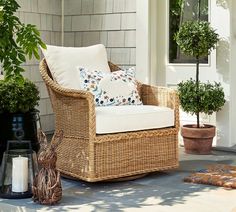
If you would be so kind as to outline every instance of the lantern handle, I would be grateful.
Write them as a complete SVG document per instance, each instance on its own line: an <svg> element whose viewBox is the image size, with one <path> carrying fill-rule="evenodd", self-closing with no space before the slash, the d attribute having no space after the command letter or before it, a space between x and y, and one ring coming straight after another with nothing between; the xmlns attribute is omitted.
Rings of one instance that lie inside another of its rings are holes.
<svg viewBox="0 0 236 212"><path fill-rule="evenodd" d="M23 139L25 134L23 129L21 128L19 128L15 130L14 133L15 138L20 141Z"/></svg>

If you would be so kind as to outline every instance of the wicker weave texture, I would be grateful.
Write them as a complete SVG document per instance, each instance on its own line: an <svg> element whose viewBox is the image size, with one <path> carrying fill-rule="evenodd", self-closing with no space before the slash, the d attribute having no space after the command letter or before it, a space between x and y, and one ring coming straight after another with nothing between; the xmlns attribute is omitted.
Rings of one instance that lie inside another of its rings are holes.
<svg viewBox="0 0 236 212"><path fill-rule="evenodd" d="M96 126L95 107L92 94L88 92L63 88L50 78L50 74L45 59L40 62L40 71L48 89L49 94L55 116L55 130L64 130L64 139L58 147L57 152L58 156L57 165L58 170L62 173L69 176L91 182L106 180L161 170L170 169L178 167L178 141L179 119L179 102L175 91L170 88L150 86L139 83L138 89L144 104L166 106L175 110L175 126L170 128L129 132L110 134L96 135ZM113 72L119 67L109 62L109 65Z"/></svg>
<svg viewBox="0 0 236 212"><path fill-rule="evenodd" d="M94 167L95 167L94 178L106 179L108 175L109 177L114 178L118 176L122 177L125 173L131 175L153 171L166 169L170 168L177 167L177 156L175 153L177 146L173 145L173 140L176 140L176 135L168 135L163 139L159 136L135 138L131 139L124 139L116 141L116 140L109 142L99 143L95 144L95 157L96 159Z"/></svg>

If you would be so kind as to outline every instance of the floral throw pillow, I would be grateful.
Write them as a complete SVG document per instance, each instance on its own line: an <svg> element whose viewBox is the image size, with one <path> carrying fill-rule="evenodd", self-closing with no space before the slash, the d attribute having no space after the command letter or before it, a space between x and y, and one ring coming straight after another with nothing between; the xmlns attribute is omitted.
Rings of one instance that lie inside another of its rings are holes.
<svg viewBox="0 0 236 212"><path fill-rule="evenodd" d="M80 72L80 80L82 90L90 91L94 95L95 105L98 106L108 106L131 105L142 105L142 103L137 89L137 85L134 74L134 69L132 68L125 70L121 70L109 73L104 72L95 70L96 71L91 71L84 68L78 68Z"/></svg>

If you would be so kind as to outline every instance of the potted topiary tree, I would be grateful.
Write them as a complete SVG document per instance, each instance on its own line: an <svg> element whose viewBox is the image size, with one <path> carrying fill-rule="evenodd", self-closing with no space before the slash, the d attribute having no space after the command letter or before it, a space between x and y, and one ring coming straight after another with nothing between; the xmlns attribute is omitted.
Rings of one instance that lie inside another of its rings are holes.
<svg viewBox="0 0 236 212"><path fill-rule="evenodd" d="M38 51L39 46L46 48L45 44L41 41L39 32L34 25L26 25L20 22L19 18L14 14L20 7L18 3L14 0L0 0L0 61L4 74L4 79L0 81L0 157L0 163L1 161L2 155L5 150L7 140L11 140L19 137L23 139L31 140L33 149L37 150L39 146L37 140L36 132L35 132L37 116L37 112L34 107L38 105L39 97L39 92L35 84L24 78L22 74L25 70L21 66L22 63L26 62L26 55L31 59L33 55L36 59L40 59Z"/></svg>
<svg viewBox="0 0 236 212"><path fill-rule="evenodd" d="M181 50L184 54L192 56L196 58L196 80L191 79L185 82L178 83L178 90L180 101L181 106L184 111L193 115L196 115L197 121L196 125L186 125L182 126L181 130L181 134L183 137L185 149L186 153L201 154L210 154L212 147L212 141L215 134L215 126L205 124L201 126L199 118L200 113L204 113L210 115L214 112L219 111L223 106L225 102L224 93L220 83L216 83L211 84L210 82L204 83L199 81L199 61L201 57L208 56L212 50L216 48L217 43L219 39L218 35L208 22L199 20L197 21L190 21L183 23L176 35L175 39Z"/></svg>

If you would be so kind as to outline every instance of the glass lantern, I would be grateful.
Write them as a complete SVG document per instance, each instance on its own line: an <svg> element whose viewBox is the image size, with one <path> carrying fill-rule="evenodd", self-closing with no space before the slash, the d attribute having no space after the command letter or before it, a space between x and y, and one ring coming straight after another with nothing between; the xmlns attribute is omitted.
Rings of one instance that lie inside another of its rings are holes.
<svg viewBox="0 0 236 212"><path fill-rule="evenodd" d="M10 199L17 199L28 198L32 197L32 188L33 180L36 175L38 171L37 157L35 152L31 149L31 142L29 141L17 140L19 141L8 141L6 151L4 152L1 169L0 180L0 197Z"/></svg>

